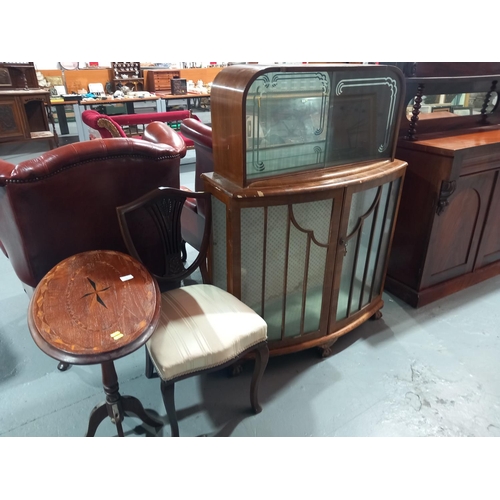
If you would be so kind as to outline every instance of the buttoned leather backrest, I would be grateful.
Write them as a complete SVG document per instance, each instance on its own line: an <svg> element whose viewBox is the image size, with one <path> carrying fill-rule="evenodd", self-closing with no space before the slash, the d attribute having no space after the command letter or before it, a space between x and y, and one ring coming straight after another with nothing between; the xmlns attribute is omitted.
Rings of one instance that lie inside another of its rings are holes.
<svg viewBox="0 0 500 500"><path fill-rule="evenodd" d="M16 165L0 160L0 246L9 258L17 275L24 284L34 287L51 268L66 257L88 250L109 249L126 252L116 214L116 207L128 203L159 186L179 187L179 169L181 154L172 146L165 144L152 144L147 141L122 138L114 138L89 141L63 146ZM154 248L154 242L148 242L139 217L135 222L144 235L143 242L146 248Z"/></svg>

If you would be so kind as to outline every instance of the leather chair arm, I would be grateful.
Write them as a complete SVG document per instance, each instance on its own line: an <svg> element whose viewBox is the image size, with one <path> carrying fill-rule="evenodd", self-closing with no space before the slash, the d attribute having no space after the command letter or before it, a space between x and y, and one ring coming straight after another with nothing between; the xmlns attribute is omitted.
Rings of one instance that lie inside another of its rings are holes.
<svg viewBox="0 0 500 500"><path fill-rule="evenodd" d="M146 126L142 139L149 142L159 144L166 144L172 147L180 156L182 159L186 154L186 145L182 137L173 129L164 123L160 122L153 122Z"/></svg>
<svg viewBox="0 0 500 500"><path fill-rule="evenodd" d="M194 118L189 118L182 121L180 129L181 133L186 137L194 141L195 144L199 144L207 148L212 149L212 131L211 127Z"/></svg>
<svg viewBox="0 0 500 500"><path fill-rule="evenodd" d="M7 180L10 179L12 170L14 169L14 165L6 161L0 159L0 186L4 186L5 185Z"/></svg>

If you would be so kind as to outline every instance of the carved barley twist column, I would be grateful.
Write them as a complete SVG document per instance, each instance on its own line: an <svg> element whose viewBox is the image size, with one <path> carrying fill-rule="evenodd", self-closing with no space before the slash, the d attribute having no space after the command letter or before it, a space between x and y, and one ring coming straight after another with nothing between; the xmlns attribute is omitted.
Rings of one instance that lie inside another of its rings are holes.
<svg viewBox="0 0 500 500"><path fill-rule="evenodd" d="M487 108L489 104L491 98L491 94L496 90L497 80L492 80L492 84L490 89L486 95L481 110L482 122L485 123L487 119Z"/></svg>
<svg viewBox="0 0 500 500"><path fill-rule="evenodd" d="M414 103L412 111L412 116L410 120L409 128L408 133L405 138L409 140L416 140L416 129L420 111L423 93L424 85L419 83L416 94L414 98Z"/></svg>

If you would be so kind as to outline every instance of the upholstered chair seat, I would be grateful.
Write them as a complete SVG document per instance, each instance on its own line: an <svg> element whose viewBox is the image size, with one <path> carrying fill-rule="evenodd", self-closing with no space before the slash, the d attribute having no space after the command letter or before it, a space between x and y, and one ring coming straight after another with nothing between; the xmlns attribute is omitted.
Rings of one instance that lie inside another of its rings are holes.
<svg viewBox="0 0 500 500"><path fill-rule="evenodd" d="M159 325L148 342L147 347L157 372L162 380L167 381L196 372L221 366L236 358L242 353L267 339L267 326L265 321L251 309L226 291L208 284L201 284L183 287L162 294L161 316Z"/></svg>

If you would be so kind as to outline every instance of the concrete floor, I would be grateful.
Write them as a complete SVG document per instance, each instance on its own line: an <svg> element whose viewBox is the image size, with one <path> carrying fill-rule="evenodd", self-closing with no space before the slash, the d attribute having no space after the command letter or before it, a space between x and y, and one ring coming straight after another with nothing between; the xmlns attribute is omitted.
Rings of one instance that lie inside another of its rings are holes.
<svg viewBox="0 0 500 500"><path fill-rule="evenodd" d="M261 388L262 413L255 415L250 412L249 393L252 364L245 365L243 375L232 378L221 372L191 378L177 383L176 398L181 436L225 436L244 437L267 436L352 436L500 436L500 276L417 310L388 294L384 294L383 319L370 321L338 340L331 357L322 360L315 349L270 359ZM29 301L7 258L1 254L0 262L0 436L81 436L85 435L89 412L104 399L99 366L72 366L67 372L58 372L55 361L38 349L29 333L26 316ZM170 431L157 380L144 377L144 349L116 361L121 394L137 396L146 407L167 423L156 435L169 437ZM41 154L31 147L16 145L0 147L0 158L14 162ZM126 436L153 436L153 430L131 416L123 421ZM183 162L181 184L192 186L194 179L193 154ZM116 428L107 420L98 427L97 436L116 436Z"/></svg>

